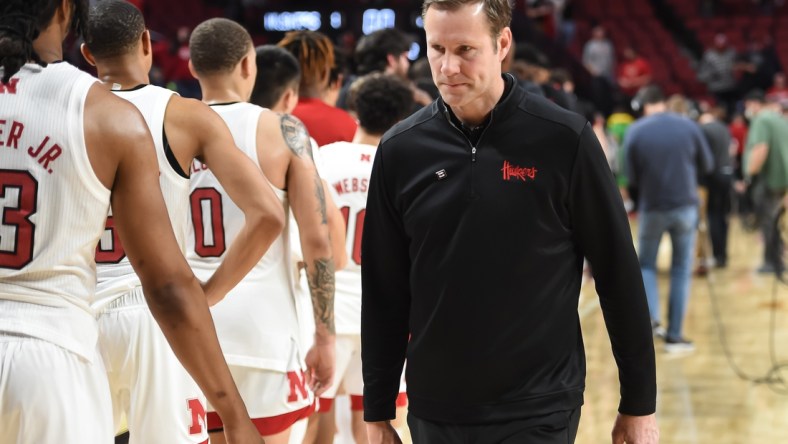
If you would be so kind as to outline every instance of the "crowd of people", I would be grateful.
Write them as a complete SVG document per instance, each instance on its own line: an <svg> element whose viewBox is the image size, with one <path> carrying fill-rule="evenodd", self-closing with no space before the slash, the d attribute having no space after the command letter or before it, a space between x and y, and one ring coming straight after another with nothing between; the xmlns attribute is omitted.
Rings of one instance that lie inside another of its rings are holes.
<svg viewBox="0 0 788 444"><path fill-rule="evenodd" d="M655 337L670 354L695 348L682 329L694 268L726 267L730 212L747 210L764 235L762 273L780 273L784 248L772 225L788 189L788 127L785 76L775 75L773 85L715 105L665 95L651 82L649 65L630 47L618 67L603 28L596 28L581 60L593 77L593 94L608 98L617 90L633 100L605 110L576 94L568 71L554 68L543 52L511 35L512 8L508 0L424 0L422 9L428 56L410 64L411 37L394 28L378 30L358 40L350 62L326 35L315 31L292 31L276 44L257 46L244 26L225 18L212 18L178 35L176 92L157 84L154 61L159 50L138 7L121 0L104 0L89 9L85 0L9 0L0 7L0 195L4 229L0 253L0 443L110 443L125 419L128 443L331 443L335 437L334 398L349 395L355 442L396 443L405 432L417 443L455 442L466 437L484 442L574 442L583 402L585 358L577 308L585 261L593 275L620 376L621 402L613 426L613 442L657 443ZM667 328L663 328L655 264L660 241L666 231L673 242ZM73 30L85 38L79 53L97 72L97 79L63 61L63 42ZM551 2L529 2L533 18L558 39ZM712 249L693 262L707 235ZM637 242L633 242L629 216L637 215ZM703 218L710 233L697 231Z"/></svg>

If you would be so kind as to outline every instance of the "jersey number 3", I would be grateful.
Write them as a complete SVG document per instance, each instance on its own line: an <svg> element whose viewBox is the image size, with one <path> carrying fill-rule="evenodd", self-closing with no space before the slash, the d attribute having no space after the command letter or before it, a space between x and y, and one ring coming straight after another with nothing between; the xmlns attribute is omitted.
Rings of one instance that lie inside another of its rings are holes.
<svg viewBox="0 0 788 444"><path fill-rule="evenodd" d="M33 255L35 231L35 224L29 219L37 210L37 200L38 182L29 172L16 170L0 170L0 228L0 268L20 270L32 261ZM12 227L9 231L4 227ZM16 199L12 198L16 194ZM5 234L9 232L14 234Z"/></svg>

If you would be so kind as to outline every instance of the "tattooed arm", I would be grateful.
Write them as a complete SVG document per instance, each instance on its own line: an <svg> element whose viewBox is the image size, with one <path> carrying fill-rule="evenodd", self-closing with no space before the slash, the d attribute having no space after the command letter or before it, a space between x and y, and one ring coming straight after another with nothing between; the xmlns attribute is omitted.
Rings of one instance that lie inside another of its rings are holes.
<svg viewBox="0 0 788 444"><path fill-rule="evenodd" d="M289 115L281 115L281 133L291 154L286 182L292 210L299 228L300 236L313 307L316 328L315 345L306 357L309 368L307 375L317 395L321 394L330 384L333 376L335 328L334 319L334 262L332 257L326 206L326 197L321 180L316 170L312 156L310 139L304 126L298 119Z"/></svg>

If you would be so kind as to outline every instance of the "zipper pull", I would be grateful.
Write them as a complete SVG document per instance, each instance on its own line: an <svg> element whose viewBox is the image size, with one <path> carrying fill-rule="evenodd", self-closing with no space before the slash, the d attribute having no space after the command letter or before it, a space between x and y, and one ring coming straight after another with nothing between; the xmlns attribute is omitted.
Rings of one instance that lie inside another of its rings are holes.
<svg viewBox="0 0 788 444"><path fill-rule="evenodd" d="M476 151L477 151L476 147L472 147L471 154L472 152L472 162L476 162Z"/></svg>

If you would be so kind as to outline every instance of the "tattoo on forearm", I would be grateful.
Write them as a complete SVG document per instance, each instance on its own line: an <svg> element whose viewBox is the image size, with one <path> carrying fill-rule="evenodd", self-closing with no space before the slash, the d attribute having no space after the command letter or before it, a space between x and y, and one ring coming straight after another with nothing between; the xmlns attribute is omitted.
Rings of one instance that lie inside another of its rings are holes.
<svg viewBox="0 0 788 444"><path fill-rule="evenodd" d="M309 136L302 122L290 115L285 114L281 116L280 123L281 131L288 148L296 155L300 157L306 154L311 158L313 157L311 144Z"/></svg>
<svg viewBox="0 0 788 444"><path fill-rule="evenodd" d="M317 323L325 325L329 333L335 333L334 310L335 278L335 268L333 259L329 258L315 259L313 264L314 270L308 270L312 267L307 266L307 274L309 278L309 283L315 321Z"/></svg>
<svg viewBox="0 0 788 444"><path fill-rule="evenodd" d="M317 209L321 216L321 223L325 225L327 222L327 218L326 199L321 178L317 175L315 175L315 193L319 204Z"/></svg>

